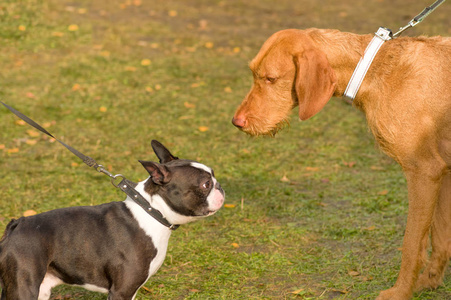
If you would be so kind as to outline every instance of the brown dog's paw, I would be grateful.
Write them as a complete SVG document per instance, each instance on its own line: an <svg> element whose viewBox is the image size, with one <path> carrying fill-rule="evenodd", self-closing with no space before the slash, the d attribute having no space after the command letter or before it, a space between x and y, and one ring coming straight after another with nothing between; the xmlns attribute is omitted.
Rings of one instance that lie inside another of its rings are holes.
<svg viewBox="0 0 451 300"><path fill-rule="evenodd" d="M439 287L442 283L443 274L438 274L440 273L433 271L435 270L430 270L426 269L419 277L416 284L415 291L420 291L424 289L435 289Z"/></svg>
<svg viewBox="0 0 451 300"><path fill-rule="evenodd" d="M377 300L409 300L412 296L412 295L411 291L407 291L403 289L397 287L393 287L387 290L383 291L382 291L376 299Z"/></svg>

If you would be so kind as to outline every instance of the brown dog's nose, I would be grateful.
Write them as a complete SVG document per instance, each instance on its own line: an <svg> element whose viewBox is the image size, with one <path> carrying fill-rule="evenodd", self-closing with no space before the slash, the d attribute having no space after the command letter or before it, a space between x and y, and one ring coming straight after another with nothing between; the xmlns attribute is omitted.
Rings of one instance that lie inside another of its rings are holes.
<svg viewBox="0 0 451 300"><path fill-rule="evenodd" d="M242 128L246 126L246 119L243 117L233 117L232 120L233 125L239 128Z"/></svg>

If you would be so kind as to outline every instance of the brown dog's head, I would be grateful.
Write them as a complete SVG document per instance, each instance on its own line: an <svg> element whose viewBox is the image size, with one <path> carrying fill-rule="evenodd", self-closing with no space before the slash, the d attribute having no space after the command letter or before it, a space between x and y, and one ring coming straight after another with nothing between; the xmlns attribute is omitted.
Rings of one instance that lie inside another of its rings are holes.
<svg viewBox="0 0 451 300"><path fill-rule="evenodd" d="M273 135L287 122L290 111L297 105L299 106L299 118L304 121L320 111L332 96L336 86L336 76L329 63L325 54L319 49L315 47L313 41L304 31L290 29L277 32L266 41L255 58L251 61L249 66L253 74L254 82L250 91L238 108L233 118L232 123L241 130L252 135Z"/></svg>

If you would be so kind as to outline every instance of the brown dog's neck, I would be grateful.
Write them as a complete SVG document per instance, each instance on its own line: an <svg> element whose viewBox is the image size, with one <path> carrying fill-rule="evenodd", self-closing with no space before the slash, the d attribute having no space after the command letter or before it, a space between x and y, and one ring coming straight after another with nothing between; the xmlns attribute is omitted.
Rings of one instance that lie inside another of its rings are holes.
<svg viewBox="0 0 451 300"><path fill-rule="evenodd" d="M306 32L312 39L318 48L325 53L331 66L335 73L338 81L334 96L339 97L343 96L344 92L353 72L365 50L372 38L372 35L362 35L334 30L311 29Z"/></svg>

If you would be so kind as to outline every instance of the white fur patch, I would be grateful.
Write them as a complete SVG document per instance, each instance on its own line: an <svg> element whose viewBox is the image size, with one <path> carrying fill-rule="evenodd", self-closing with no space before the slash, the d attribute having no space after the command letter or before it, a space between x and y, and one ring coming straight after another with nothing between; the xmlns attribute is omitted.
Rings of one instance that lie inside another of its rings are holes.
<svg viewBox="0 0 451 300"><path fill-rule="evenodd" d="M210 174L212 174L212 169L200 163L196 162L191 162L191 166L196 168L201 169L209 173Z"/></svg>
<svg viewBox="0 0 451 300"><path fill-rule="evenodd" d="M63 281L54 275L50 273L46 273L46 274L40 286L38 300L47 300L50 298L51 294L51 290L52 288L64 283ZM87 284L83 285L73 285L75 286L79 286L86 289L91 291L104 293L108 293L107 289L90 284Z"/></svg>

